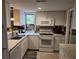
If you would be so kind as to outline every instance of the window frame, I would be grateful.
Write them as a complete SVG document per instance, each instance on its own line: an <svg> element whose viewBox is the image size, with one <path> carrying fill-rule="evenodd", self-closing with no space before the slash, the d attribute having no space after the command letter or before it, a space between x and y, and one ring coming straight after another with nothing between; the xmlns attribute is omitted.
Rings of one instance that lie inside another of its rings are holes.
<svg viewBox="0 0 79 59"><path fill-rule="evenodd" d="M34 32L36 29L36 12L24 12L25 14L25 20L26 30L27 32L27 25L26 20L27 22L26 18L26 15L35 15L34 27Z"/></svg>

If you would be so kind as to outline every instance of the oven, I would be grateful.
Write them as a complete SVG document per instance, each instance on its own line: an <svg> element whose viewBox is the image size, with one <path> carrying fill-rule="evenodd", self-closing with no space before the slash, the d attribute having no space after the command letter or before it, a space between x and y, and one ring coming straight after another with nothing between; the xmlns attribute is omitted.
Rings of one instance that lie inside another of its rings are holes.
<svg viewBox="0 0 79 59"><path fill-rule="evenodd" d="M39 51L47 51L50 52L48 51L53 52L54 48L53 50L54 46L54 40L53 33L40 33L40 37L39 35L40 41L40 46Z"/></svg>

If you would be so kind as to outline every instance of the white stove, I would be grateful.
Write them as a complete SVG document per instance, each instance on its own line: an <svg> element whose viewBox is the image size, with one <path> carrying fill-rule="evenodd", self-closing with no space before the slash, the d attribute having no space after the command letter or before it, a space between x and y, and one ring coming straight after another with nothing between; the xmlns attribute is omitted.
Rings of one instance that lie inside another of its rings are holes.
<svg viewBox="0 0 79 59"><path fill-rule="evenodd" d="M40 46L39 51L40 51L53 52L54 48L53 50L54 46L54 40L53 33L50 31L41 31L40 34L39 39L40 37Z"/></svg>

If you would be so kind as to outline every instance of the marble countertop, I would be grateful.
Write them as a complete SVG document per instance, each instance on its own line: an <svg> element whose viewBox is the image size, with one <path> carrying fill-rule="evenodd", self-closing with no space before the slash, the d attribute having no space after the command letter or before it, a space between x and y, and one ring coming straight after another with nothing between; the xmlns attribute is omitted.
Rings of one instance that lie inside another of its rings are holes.
<svg viewBox="0 0 79 59"><path fill-rule="evenodd" d="M32 31L26 31L25 33L21 33L18 35L39 35L39 33L36 33Z"/></svg>
<svg viewBox="0 0 79 59"><path fill-rule="evenodd" d="M8 51L9 51L17 45L20 41L21 40L8 40Z"/></svg>
<svg viewBox="0 0 79 59"><path fill-rule="evenodd" d="M19 33L19 35L25 35L25 36L18 40L14 39L8 39L8 51L12 50L14 47L26 37L29 35L41 35L38 33L36 33L32 31L28 31L24 33ZM54 36L61 36L63 35L59 35L55 34Z"/></svg>
<svg viewBox="0 0 79 59"><path fill-rule="evenodd" d="M68 59L76 59L76 44L59 44L60 48L59 47L60 54L59 52L60 59L65 59L63 58Z"/></svg>
<svg viewBox="0 0 79 59"><path fill-rule="evenodd" d="M13 48L25 38L28 36L26 34L25 36L18 40L14 39L9 39L8 42L8 51L12 50Z"/></svg>

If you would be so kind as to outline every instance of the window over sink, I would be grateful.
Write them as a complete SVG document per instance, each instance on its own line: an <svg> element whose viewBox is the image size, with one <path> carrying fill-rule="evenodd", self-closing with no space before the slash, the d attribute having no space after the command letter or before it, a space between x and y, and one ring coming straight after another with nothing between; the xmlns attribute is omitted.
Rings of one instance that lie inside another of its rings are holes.
<svg viewBox="0 0 79 59"><path fill-rule="evenodd" d="M35 14L31 13L25 13L25 18L26 30L29 31L34 31L35 25Z"/></svg>

